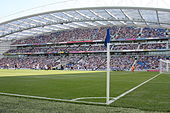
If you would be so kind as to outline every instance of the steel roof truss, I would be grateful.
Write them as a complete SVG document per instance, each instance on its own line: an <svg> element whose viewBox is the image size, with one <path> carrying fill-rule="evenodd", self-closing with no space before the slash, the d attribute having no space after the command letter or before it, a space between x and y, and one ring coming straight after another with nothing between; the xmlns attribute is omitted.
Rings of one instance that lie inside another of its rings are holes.
<svg viewBox="0 0 170 113"><path fill-rule="evenodd" d="M40 21L35 19L29 18L28 19L38 23L45 24L46 24L46 22Z"/></svg>
<svg viewBox="0 0 170 113"><path fill-rule="evenodd" d="M54 14L48 14L50 15L61 20L68 21L67 19L60 17Z"/></svg>
<svg viewBox="0 0 170 113"><path fill-rule="evenodd" d="M10 23L8 24L16 27L19 29L24 28L26 27L21 25Z"/></svg>
<svg viewBox="0 0 170 113"><path fill-rule="evenodd" d="M157 23L159 26L160 28L160 23L158 13L157 9L156 11Z"/></svg>
<svg viewBox="0 0 170 113"><path fill-rule="evenodd" d="M50 26L45 26L45 28L57 31L59 29L54 28Z"/></svg>
<svg viewBox="0 0 170 113"><path fill-rule="evenodd" d="M82 27L88 27L87 24L85 25L82 24L77 22L72 22L75 24Z"/></svg>
<svg viewBox="0 0 170 113"><path fill-rule="evenodd" d="M114 17L112 18L118 20L116 16L114 16L111 12L106 9L104 10L112 17ZM125 24L125 23L120 21L124 26Z"/></svg>
<svg viewBox="0 0 170 113"><path fill-rule="evenodd" d="M19 21L26 24L30 26L31 25L35 26L37 24L30 23L25 21L19 20L17 21Z"/></svg>
<svg viewBox="0 0 170 113"><path fill-rule="evenodd" d="M76 10L77 13L84 17L88 19L90 19L92 18Z"/></svg>
<svg viewBox="0 0 170 113"><path fill-rule="evenodd" d="M91 26L98 26L93 22L84 22L90 25Z"/></svg>
<svg viewBox="0 0 170 113"><path fill-rule="evenodd" d="M73 16L65 12L62 13L66 15L67 15L67 16L72 18L76 20L79 20L79 18Z"/></svg>
<svg viewBox="0 0 170 113"><path fill-rule="evenodd" d="M136 24L130 16L125 13L122 9L120 9L122 13L123 15L124 13L124 16L129 20L127 21L131 21L133 24L137 25Z"/></svg>
<svg viewBox="0 0 170 113"><path fill-rule="evenodd" d="M106 21L106 18L98 14L92 10L88 10L98 17L102 19L105 19Z"/></svg>
<svg viewBox="0 0 170 113"><path fill-rule="evenodd" d="M93 14L102 19L106 20L108 19L96 13L95 11L91 10L90 10ZM103 24L103 22L100 22L100 24L105 25L107 24ZM109 23L111 22L106 22Z"/></svg>
<svg viewBox="0 0 170 113"><path fill-rule="evenodd" d="M58 25L51 25L54 26L60 29L69 29L69 28L64 26Z"/></svg>
<svg viewBox="0 0 170 113"><path fill-rule="evenodd" d="M141 18L144 22L147 27L148 25L146 21L143 17L139 9L138 10L139 14Z"/></svg>
<svg viewBox="0 0 170 113"><path fill-rule="evenodd" d="M52 22L57 22L55 20L45 17L44 18L41 14L39 17L49 22L49 21Z"/></svg>

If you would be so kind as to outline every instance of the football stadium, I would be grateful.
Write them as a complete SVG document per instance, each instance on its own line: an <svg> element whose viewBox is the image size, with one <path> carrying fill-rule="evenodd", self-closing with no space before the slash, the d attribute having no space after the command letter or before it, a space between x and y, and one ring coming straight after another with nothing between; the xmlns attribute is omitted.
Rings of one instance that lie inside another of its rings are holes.
<svg viewBox="0 0 170 113"><path fill-rule="evenodd" d="M0 112L5 113L65 113L110 113L114 112L125 113L155 113L170 112L170 22L170 3L166 0L139 0L139 2L132 0L114 0L92 1L68 0L49 4L30 9L33 13L26 13L28 10L23 10L20 15L14 14L7 16L12 16L16 15L16 17L8 18L1 20L0 27ZM54 5L55 9L44 10Z"/></svg>

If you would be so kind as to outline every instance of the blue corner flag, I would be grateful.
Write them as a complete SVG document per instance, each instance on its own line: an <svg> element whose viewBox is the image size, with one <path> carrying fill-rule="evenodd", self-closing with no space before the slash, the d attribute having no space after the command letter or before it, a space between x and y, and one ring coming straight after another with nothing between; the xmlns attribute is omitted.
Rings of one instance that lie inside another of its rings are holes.
<svg viewBox="0 0 170 113"><path fill-rule="evenodd" d="M110 29L107 29L107 32L104 44L106 47L108 42L109 44L110 42Z"/></svg>

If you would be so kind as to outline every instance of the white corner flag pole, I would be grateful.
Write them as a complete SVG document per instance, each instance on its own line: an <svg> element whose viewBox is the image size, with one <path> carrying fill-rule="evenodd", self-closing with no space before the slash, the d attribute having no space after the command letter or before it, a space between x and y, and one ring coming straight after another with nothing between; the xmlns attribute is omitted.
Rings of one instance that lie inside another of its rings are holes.
<svg viewBox="0 0 170 113"><path fill-rule="evenodd" d="M110 43L107 43L107 73L106 86L106 104L109 104L110 96Z"/></svg>

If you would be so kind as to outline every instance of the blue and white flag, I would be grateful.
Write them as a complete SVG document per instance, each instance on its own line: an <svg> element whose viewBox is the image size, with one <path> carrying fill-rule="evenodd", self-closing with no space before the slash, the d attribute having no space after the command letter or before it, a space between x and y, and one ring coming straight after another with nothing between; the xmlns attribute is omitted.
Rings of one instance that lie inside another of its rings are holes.
<svg viewBox="0 0 170 113"><path fill-rule="evenodd" d="M104 44L106 47L108 42L109 44L110 42L110 29L107 29L107 32Z"/></svg>

